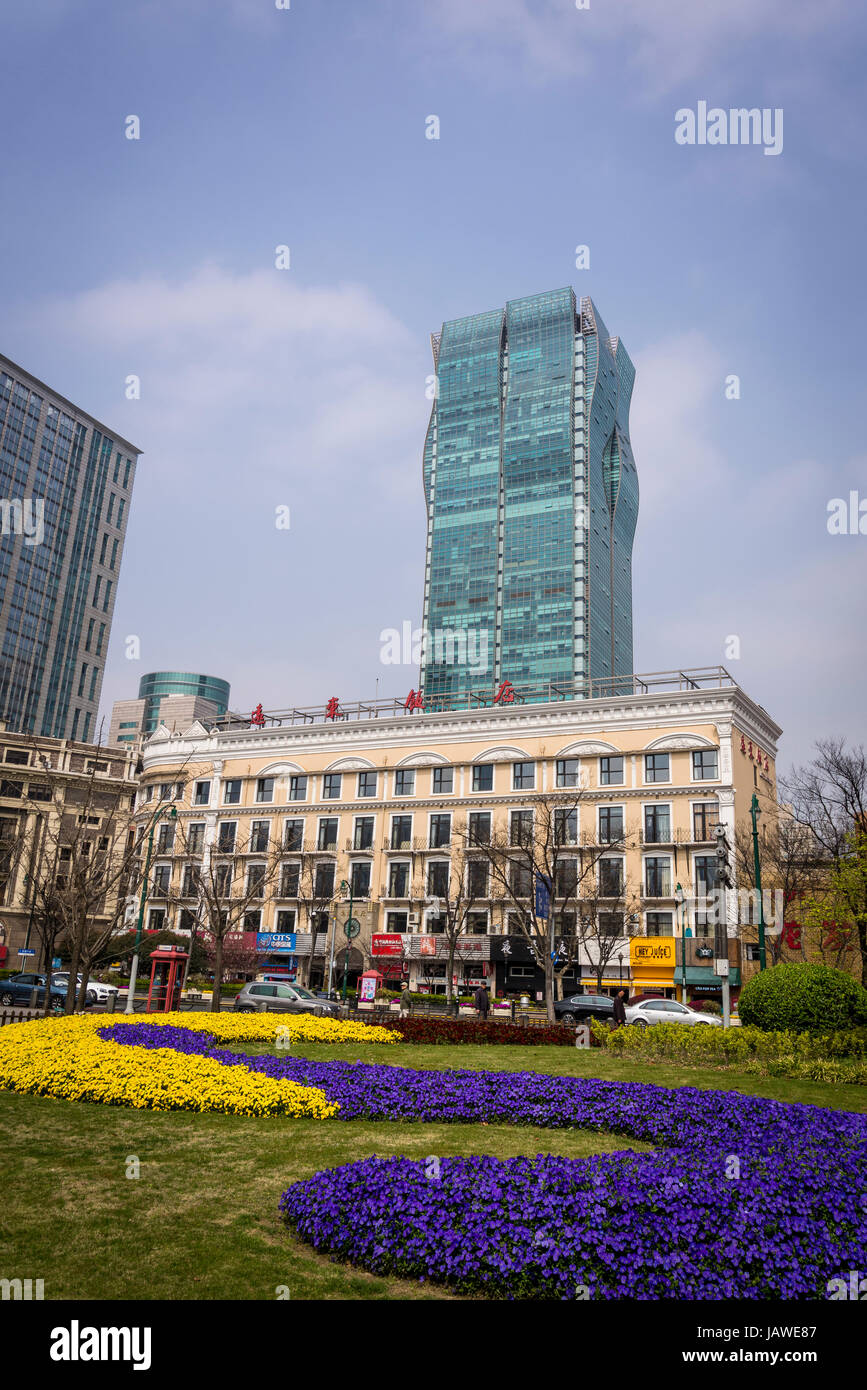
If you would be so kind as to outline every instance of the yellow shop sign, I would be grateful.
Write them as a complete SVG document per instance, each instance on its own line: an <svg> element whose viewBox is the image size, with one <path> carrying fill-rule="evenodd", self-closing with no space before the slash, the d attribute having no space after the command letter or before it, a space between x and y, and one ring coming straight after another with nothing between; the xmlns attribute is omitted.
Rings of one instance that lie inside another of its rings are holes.
<svg viewBox="0 0 867 1390"><path fill-rule="evenodd" d="M648 937L633 937L630 942L630 961L633 971L650 969L659 970L674 969L676 961L675 947L677 943L673 937Z"/></svg>

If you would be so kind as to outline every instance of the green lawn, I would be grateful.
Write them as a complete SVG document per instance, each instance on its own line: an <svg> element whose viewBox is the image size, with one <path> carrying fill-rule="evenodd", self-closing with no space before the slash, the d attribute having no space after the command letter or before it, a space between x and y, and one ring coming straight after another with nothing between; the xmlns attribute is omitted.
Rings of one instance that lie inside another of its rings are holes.
<svg viewBox="0 0 867 1390"><path fill-rule="evenodd" d="M0 1277L44 1278L46 1299L274 1299L278 1285L288 1286L291 1298L361 1299L442 1298L442 1290L335 1265L291 1236L277 1220L277 1203L287 1183L320 1169L378 1153L412 1156L487 1153L502 1157L551 1151L570 1156L646 1146L612 1135L503 1126L390 1124L145 1112L0 1093L0 1168L5 1176L0 1230ZM535 1071L718 1088L850 1109L865 1109L865 1090L651 1065L555 1047L396 1047L388 1049L388 1061L399 1065ZM303 1056L385 1061L384 1048L304 1046ZM130 1154L141 1160L141 1178L125 1177Z"/></svg>

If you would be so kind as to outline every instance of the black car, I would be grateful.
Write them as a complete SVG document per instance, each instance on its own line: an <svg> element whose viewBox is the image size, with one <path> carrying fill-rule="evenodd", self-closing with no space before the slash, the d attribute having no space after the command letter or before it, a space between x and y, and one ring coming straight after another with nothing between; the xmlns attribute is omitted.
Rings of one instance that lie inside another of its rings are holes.
<svg viewBox="0 0 867 1390"><path fill-rule="evenodd" d="M594 1019L601 1021L613 1019L614 1000L607 996L592 994L576 994L554 1004L555 1017L570 1024L576 1024Z"/></svg>
<svg viewBox="0 0 867 1390"><path fill-rule="evenodd" d="M45 974L19 973L0 982L0 1007L29 1007L34 987L36 985L36 1007L44 1005ZM51 1009L56 1012L61 1012L65 1009L66 995L66 988L51 984L50 989Z"/></svg>

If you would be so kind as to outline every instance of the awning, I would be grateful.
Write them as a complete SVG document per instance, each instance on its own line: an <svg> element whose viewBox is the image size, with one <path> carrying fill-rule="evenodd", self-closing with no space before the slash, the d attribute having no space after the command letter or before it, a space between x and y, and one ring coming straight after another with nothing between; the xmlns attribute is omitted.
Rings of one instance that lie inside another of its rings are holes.
<svg viewBox="0 0 867 1390"><path fill-rule="evenodd" d="M723 983L722 978L710 971L700 967L686 966L686 984L689 985L720 989ZM733 986L740 986L740 968L731 966L727 982ZM680 966L676 973L676 983L682 983L683 973Z"/></svg>

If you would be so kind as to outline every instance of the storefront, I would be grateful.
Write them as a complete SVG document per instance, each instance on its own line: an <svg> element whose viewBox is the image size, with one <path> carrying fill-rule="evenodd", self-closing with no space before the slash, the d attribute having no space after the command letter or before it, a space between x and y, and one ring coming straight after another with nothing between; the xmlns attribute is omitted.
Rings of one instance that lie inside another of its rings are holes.
<svg viewBox="0 0 867 1390"><path fill-rule="evenodd" d="M647 936L643 937L633 937L630 942L631 993L638 994L647 992L658 993L663 997L675 997L676 938L671 937Z"/></svg>

